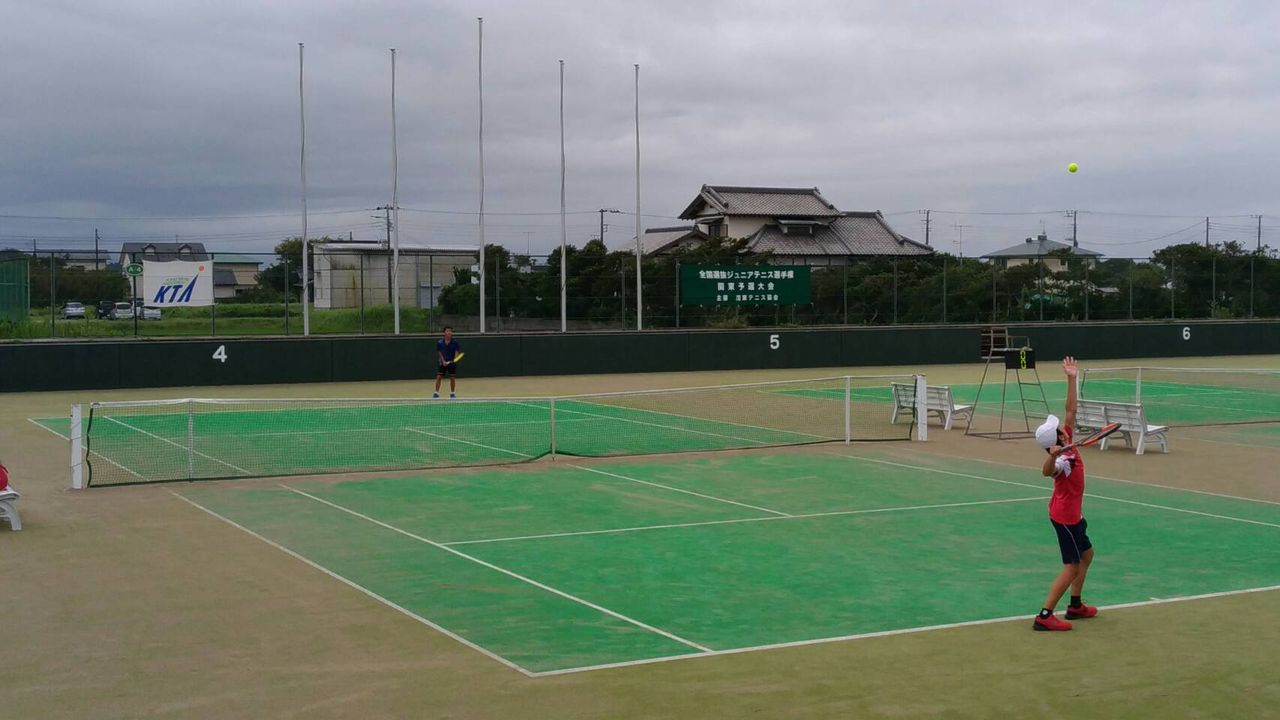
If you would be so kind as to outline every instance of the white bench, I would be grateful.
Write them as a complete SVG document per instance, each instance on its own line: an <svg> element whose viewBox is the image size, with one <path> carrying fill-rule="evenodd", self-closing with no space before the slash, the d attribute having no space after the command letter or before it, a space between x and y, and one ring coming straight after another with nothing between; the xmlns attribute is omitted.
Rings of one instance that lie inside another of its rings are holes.
<svg viewBox="0 0 1280 720"><path fill-rule="evenodd" d="M0 492L0 519L7 519L13 531L17 531L21 530L21 521L16 508L16 502L21 496L10 486Z"/></svg>
<svg viewBox="0 0 1280 720"><path fill-rule="evenodd" d="M1168 453L1167 426L1152 425L1147 423L1142 403L1124 403L1081 399L1077 402L1076 431L1082 433L1095 431L1110 423L1120 423L1120 429L1110 437L1102 439L1099 448L1105 450L1108 442L1120 435L1129 447L1135 447L1134 438L1136 434L1136 455L1143 455L1148 440L1157 442L1164 453Z"/></svg>
<svg viewBox="0 0 1280 720"><path fill-rule="evenodd" d="M926 408L928 413L937 414L944 425L944 429L951 430L954 419L961 418L970 418L973 409L971 405L956 405L950 387L941 385L926 385ZM894 400L894 407L890 423L896 423L900 414L904 412L913 413L916 407L915 384L893 382L891 386Z"/></svg>

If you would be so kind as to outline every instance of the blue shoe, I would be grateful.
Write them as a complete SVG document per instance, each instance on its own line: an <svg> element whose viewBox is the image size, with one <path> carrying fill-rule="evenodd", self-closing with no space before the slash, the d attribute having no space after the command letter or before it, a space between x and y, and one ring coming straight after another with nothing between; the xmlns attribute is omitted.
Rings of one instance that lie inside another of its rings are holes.
<svg viewBox="0 0 1280 720"><path fill-rule="evenodd" d="M433 392L432 397L434 399L439 399L440 396L438 392Z"/></svg>
<svg viewBox="0 0 1280 720"><path fill-rule="evenodd" d="M449 396L450 399L456 399L456 394L451 392Z"/></svg>

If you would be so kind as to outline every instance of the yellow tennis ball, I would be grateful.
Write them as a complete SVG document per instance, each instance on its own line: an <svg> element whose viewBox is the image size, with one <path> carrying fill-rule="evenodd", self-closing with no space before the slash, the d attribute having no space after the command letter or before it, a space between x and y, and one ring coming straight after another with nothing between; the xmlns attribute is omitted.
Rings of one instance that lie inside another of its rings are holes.
<svg viewBox="0 0 1280 720"><path fill-rule="evenodd" d="M1078 165L1073 162L1068 164L1067 168L1070 173L1076 173L1078 170Z"/></svg>

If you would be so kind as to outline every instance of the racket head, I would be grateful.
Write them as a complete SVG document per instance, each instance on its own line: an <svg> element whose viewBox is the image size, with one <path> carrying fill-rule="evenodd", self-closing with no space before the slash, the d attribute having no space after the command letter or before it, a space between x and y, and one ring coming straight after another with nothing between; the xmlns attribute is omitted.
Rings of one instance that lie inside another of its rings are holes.
<svg viewBox="0 0 1280 720"><path fill-rule="evenodd" d="M1097 443L1120 429L1120 423L1113 422L1096 431L1084 439L1075 444L1079 447L1087 447Z"/></svg>
<svg viewBox="0 0 1280 720"><path fill-rule="evenodd" d="M465 354L464 352L458 352L454 357L452 361L455 364L459 362L464 358Z"/></svg>

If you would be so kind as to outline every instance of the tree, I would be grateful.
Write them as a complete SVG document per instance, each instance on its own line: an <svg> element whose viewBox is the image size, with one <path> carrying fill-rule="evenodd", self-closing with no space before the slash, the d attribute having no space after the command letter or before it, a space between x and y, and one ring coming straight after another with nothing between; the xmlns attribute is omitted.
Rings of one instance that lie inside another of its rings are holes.
<svg viewBox="0 0 1280 720"><path fill-rule="evenodd" d="M296 300L301 297L300 286L302 263L302 242L300 237L292 237L277 244L274 249L277 258L277 262L259 272L256 279L260 289L276 293L281 299L287 291L290 297ZM316 244L332 241L328 236L318 239L308 241L313 248ZM309 268L314 277L314 263Z"/></svg>

